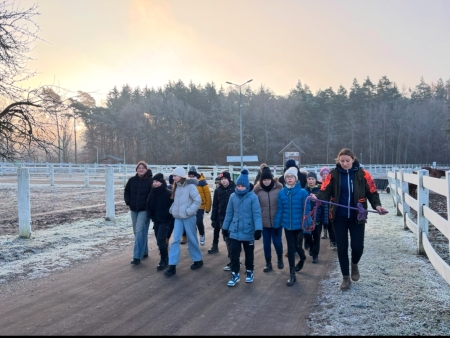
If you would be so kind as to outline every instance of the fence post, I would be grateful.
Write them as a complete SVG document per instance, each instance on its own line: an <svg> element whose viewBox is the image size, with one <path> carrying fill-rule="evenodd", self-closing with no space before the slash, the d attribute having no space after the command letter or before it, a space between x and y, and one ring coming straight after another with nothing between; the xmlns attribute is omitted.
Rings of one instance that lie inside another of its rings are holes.
<svg viewBox="0 0 450 338"><path fill-rule="evenodd" d="M123 167L123 185L125 188L127 181L127 167L125 164Z"/></svg>
<svg viewBox="0 0 450 338"><path fill-rule="evenodd" d="M114 168L112 167L106 167L105 174L105 180L106 188L105 186L106 202L106 215L105 220L108 221L114 221L115 219L114 193Z"/></svg>
<svg viewBox="0 0 450 338"><path fill-rule="evenodd" d="M447 214L450 209L450 171L446 171L446 180L448 196L447 199ZM450 251L450 240L449 242L449 253ZM447 215L447 220L448 218L448 213Z"/></svg>
<svg viewBox="0 0 450 338"><path fill-rule="evenodd" d="M86 163L84 171L85 181L85 187L89 187L89 167Z"/></svg>
<svg viewBox="0 0 450 338"><path fill-rule="evenodd" d="M417 240L418 254L425 255L425 251L423 245L422 233L425 233L428 237L428 227L429 223L428 218L424 217L423 210L423 206L429 206L429 189L425 189L423 185L423 176L429 176L428 170L421 169L417 171L419 182L417 189L417 198L419 207L417 211L418 236Z"/></svg>
<svg viewBox="0 0 450 338"><path fill-rule="evenodd" d="M408 183L403 181L404 169L400 169L400 179L401 197L401 201L402 213L404 230L408 229L406 222L406 214L410 212L410 208L408 204L405 203L405 196L408 192Z"/></svg>
<svg viewBox="0 0 450 338"><path fill-rule="evenodd" d="M18 168L18 209L19 231L19 237L26 238L30 238L31 234L31 223L30 200L30 187L29 168Z"/></svg>
<svg viewBox="0 0 450 338"><path fill-rule="evenodd" d="M54 186L54 165L52 164L50 164L50 185L53 186Z"/></svg>
<svg viewBox="0 0 450 338"><path fill-rule="evenodd" d="M69 177L72 178L72 165L73 164L69 163L68 164Z"/></svg>

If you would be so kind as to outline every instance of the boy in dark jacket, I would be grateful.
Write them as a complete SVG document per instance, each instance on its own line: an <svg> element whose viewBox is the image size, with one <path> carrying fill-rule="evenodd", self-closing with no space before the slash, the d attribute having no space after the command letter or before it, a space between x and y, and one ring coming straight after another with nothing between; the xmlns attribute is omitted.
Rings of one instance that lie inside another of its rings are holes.
<svg viewBox="0 0 450 338"><path fill-rule="evenodd" d="M218 248L219 236L222 225L225 218L227 206L231 194L235 192L235 183L231 179L231 174L227 171L225 171L220 174L220 184L218 188L214 191L211 215L211 224L214 229L213 239L213 243L212 247L208 251L209 254L211 254L219 252ZM224 241L225 241L227 246L228 256L229 257L230 248L229 237L223 234ZM231 271L230 264L229 262L224 268L225 271Z"/></svg>
<svg viewBox="0 0 450 338"><path fill-rule="evenodd" d="M169 231L173 222L173 216L169 212L170 207L173 203L173 199L171 199L171 190L167 189L167 184L162 173L158 173L153 178L152 189L151 189L147 204L147 217L153 221L153 228L160 253L160 261L157 266L157 270L162 270L166 268L168 264L168 244L167 239Z"/></svg>

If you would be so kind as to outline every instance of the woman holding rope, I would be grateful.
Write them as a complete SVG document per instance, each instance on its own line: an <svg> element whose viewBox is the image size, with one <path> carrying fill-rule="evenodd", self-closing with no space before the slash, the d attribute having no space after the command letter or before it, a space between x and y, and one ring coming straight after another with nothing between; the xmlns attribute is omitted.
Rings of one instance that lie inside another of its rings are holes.
<svg viewBox="0 0 450 338"><path fill-rule="evenodd" d="M385 214L387 211L381 205L380 199L374 181L369 172L361 168L353 151L347 148L343 148L339 153L336 159L336 166L325 179L317 195L311 194L311 198L313 201L317 199L321 202L330 204L330 215L333 220L333 224L336 238L338 257L343 278L340 290L347 290L350 288L352 281L358 281L360 276L358 268L358 263L363 253L364 245L364 240L365 224L367 220L367 213L358 217L359 212L357 207L359 202L366 211L367 209L367 199L373 208L377 210L379 214ZM350 233L351 259L351 278L349 273L348 240L348 233Z"/></svg>

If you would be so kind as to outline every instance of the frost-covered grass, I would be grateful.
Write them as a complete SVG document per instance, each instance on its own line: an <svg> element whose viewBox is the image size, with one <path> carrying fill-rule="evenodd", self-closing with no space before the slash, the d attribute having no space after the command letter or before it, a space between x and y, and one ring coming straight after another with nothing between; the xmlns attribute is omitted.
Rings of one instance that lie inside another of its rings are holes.
<svg viewBox="0 0 450 338"><path fill-rule="evenodd" d="M415 238L412 232L403 230L402 217L396 216L391 197L387 194L380 194L384 206L391 212L384 216L369 213L369 221L366 227L365 249L359 267L361 277L358 282L353 282L351 289L345 292L340 291L339 287L342 277L336 256L336 266L329 276L322 281L323 294L319 297L317 305L311 314L309 324L315 335L450 335L450 286L435 270L426 257L417 255Z"/></svg>
<svg viewBox="0 0 450 338"><path fill-rule="evenodd" d="M48 275L50 272L62 269L101 253L106 250L110 251L132 246L134 239L129 212L118 216L114 222L106 221L102 218L79 221L33 232L30 239L19 238L18 236L0 236L0 284L5 283L12 278L22 278L33 279Z"/></svg>

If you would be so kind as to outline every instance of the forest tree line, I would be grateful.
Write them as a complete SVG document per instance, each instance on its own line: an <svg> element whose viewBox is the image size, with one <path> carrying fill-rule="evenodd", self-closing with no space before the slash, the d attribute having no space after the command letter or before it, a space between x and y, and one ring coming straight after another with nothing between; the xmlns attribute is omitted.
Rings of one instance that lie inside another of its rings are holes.
<svg viewBox="0 0 450 338"><path fill-rule="evenodd" d="M292 140L302 148L302 164L332 163L341 147L349 147L368 164L432 163L450 163L447 122L449 115L450 80L429 85L422 79L415 88L406 92L400 92L395 83L384 76L375 84L367 77L361 84L355 79L349 91L341 86L335 91L331 88L312 93L308 85L300 82L285 96L278 96L269 89L262 86L253 91L250 87L242 88L242 107L243 155L257 155L260 163L281 163L283 157L278 153ZM218 89L214 83L203 85L170 81L162 88L133 88L125 84L120 90L115 87L109 92L104 107L96 106L94 100L84 93L85 97L71 105L72 113L86 128L81 136L83 143L82 162L95 163L97 147L102 157L110 154L120 158L125 154L127 163L135 163L141 159L153 164L197 163L226 165L226 157L240 155L239 91L232 87Z"/></svg>
<svg viewBox="0 0 450 338"><path fill-rule="evenodd" d="M183 164L188 163L225 165L227 156L240 156L240 101L242 112L243 155L257 155L259 161L271 164L282 163L281 150L292 141L301 147L303 164L332 163L340 148L349 147L367 164L450 163L449 147L450 131L449 120L450 80L427 84L422 78L416 88L400 91L395 83L384 76L375 83L368 77L360 83L355 79L349 90L341 86L335 91L332 87L314 92L300 81L286 96L276 95L272 90L263 86L253 89L249 86L242 87L242 97L234 86L218 88L214 82L196 85L170 81L160 88L133 88L125 84L119 90L116 86L108 93L106 101L98 105L90 94L79 90L75 97L70 91L53 85L27 89L20 84L37 73L27 67L35 41L42 41L35 18L40 15L37 4L23 8L11 1L0 1L0 141L0 160L5 161L32 161L89 163L112 158L132 163L143 160L153 164Z"/></svg>

